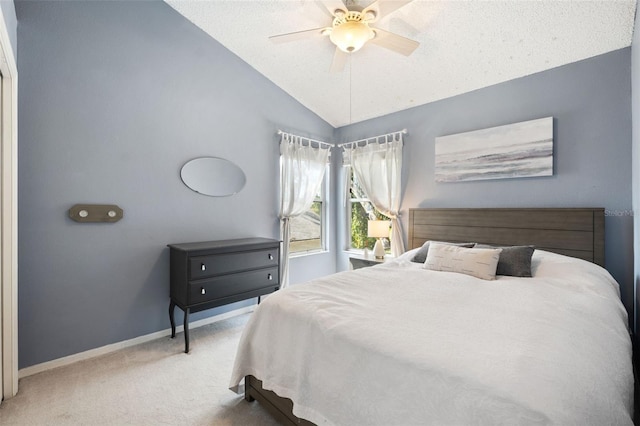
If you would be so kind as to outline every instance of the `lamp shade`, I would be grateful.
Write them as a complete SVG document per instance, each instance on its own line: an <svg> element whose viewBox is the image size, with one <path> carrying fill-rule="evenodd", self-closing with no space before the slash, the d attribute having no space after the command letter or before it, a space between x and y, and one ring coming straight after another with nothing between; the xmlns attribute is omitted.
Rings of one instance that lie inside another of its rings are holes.
<svg viewBox="0 0 640 426"><path fill-rule="evenodd" d="M390 221L378 220L368 220L368 237L379 238L388 238L389 236Z"/></svg>
<svg viewBox="0 0 640 426"><path fill-rule="evenodd" d="M348 21L334 27L330 35L330 39L338 48L347 53L355 52L361 48L366 42L374 37L375 33L370 29L366 23L355 21Z"/></svg>

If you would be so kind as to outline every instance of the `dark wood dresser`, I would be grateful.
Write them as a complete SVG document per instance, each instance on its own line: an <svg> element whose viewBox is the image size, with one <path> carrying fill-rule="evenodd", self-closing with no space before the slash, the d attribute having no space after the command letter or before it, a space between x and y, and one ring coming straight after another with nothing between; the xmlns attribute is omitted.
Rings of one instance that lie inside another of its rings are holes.
<svg viewBox="0 0 640 426"><path fill-rule="evenodd" d="M262 238L240 239L174 244L167 245L170 249L170 300L169 313L173 338L175 334L174 310L176 305L184 311L185 354L189 352L189 332L188 327L189 313L196 312L271 293L279 289L280 244L278 240Z"/></svg>

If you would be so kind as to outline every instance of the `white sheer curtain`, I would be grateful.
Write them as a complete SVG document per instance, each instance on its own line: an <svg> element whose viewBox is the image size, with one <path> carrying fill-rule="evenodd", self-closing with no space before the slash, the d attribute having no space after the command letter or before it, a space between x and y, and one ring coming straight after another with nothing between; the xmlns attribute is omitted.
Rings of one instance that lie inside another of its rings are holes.
<svg viewBox="0 0 640 426"><path fill-rule="evenodd" d="M289 284L290 219L308 210L311 206L323 180L330 152L331 144L315 141L286 133L282 133L280 145L280 207L279 216L281 223L281 237L283 242L281 282L280 288L286 288ZM315 148L312 144L316 144Z"/></svg>
<svg viewBox="0 0 640 426"><path fill-rule="evenodd" d="M402 153L403 141L402 132L398 132L373 138L373 141L361 147L357 143L349 144L343 147L345 164L352 168L356 178L368 198L377 210L391 219L392 225L391 247L392 255L397 257L404 252L403 234L399 217L399 213L402 191L401 185Z"/></svg>

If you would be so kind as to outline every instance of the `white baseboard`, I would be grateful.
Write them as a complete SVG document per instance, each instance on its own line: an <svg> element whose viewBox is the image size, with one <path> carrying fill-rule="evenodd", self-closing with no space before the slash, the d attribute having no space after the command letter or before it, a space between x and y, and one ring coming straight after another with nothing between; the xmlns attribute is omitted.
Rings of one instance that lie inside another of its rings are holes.
<svg viewBox="0 0 640 426"><path fill-rule="evenodd" d="M147 342L171 335L171 328L124 341L119 342L64 357L31 366L19 370L18 375L19 379L59 367L69 365L79 361L90 359L99 356L114 352L118 350ZM252 305L189 323L189 330L227 319L236 316L251 312L255 309L255 305ZM184 331L184 326L176 326L176 333Z"/></svg>

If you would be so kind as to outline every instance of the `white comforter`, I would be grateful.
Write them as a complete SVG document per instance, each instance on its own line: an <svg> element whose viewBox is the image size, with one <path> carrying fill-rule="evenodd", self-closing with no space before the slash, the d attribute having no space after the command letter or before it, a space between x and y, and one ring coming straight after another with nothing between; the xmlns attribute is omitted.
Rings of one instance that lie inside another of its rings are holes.
<svg viewBox="0 0 640 426"><path fill-rule="evenodd" d="M584 261L536 250L533 262L534 278L499 277L496 281L484 281L467 275L426 270L407 260L408 255L379 266L341 273L276 292L263 301L251 317L240 343L230 385L236 392L245 374L261 378L264 387L294 401L294 414L320 425L507 425L532 424L583 425L631 425L633 390L631 344L627 328L627 315L619 298L618 285L606 270Z"/></svg>

